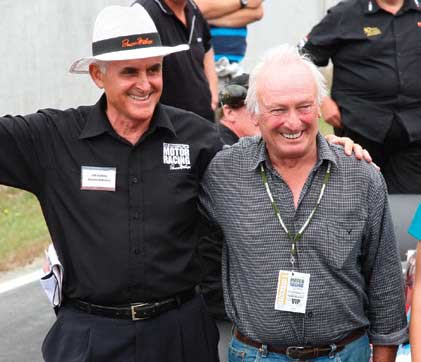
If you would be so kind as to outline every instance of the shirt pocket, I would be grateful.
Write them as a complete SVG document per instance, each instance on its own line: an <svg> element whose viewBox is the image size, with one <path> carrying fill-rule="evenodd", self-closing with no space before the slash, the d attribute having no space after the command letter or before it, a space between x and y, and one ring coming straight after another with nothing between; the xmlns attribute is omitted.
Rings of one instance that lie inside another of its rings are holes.
<svg viewBox="0 0 421 362"><path fill-rule="evenodd" d="M328 241L320 244L320 251L326 262L330 266L337 269L342 269L354 266L359 263L359 259L361 255L361 247L363 240L365 225L365 220L353 220L347 221L341 220L339 221L329 221L327 224L327 233Z"/></svg>

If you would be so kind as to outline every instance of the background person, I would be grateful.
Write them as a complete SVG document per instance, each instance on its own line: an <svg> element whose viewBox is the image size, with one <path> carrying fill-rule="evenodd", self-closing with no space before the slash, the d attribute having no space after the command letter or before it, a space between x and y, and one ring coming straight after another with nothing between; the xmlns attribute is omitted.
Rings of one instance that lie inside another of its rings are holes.
<svg viewBox="0 0 421 362"><path fill-rule="evenodd" d="M222 147L214 125L193 113L160 104L162 88L162 58L167 54L188 49L185 44L174 47L162 46L158 32L147 11L137 4L131 7L109 6L100 12L95 23L92 46L93 56L80 59L72 64L71 73L90 73L93 83L105 92L95 105L65 110L46 109L30 115L0 117L0 183L30 191L36 195L40 203L56 250L64 269L63 298L56 321L45 338L42 349L46 362L94 361L178 361L182 362L217 361L218 332L202 298L195 293L195 286L199 283L201 270L195 249L204 232L203 219L198 210L198 195L199 181L211 158Z"/></svg>
<svg viewBox="0 0 421 362"><path fill-rule="evenodd" d="M411 347L412 361L421 361L421 248L420 243L418 243L416 256L415 279L415 285L412 297L410 329L410 343ZM421 241L421 205L419 205L414 217L414 218L408 231L410 235L411 235L418 240Z"/></svg>
<svg viewBox="0 0 421 362"><path fill-rule="evenodd" d="M344 155L337 147L329 145L318 132L319 105L325 92L322 76L311 61L297 53L297 49L285 45L269 51L252 72L246 103L260 129L261 137L243 138L236 144L219 152L210 163L201 183L200 201L211 217L220 227L224 237L222 265L225 308L236 327L229 349L229 361L235 361L239 358L277 361L304 360L321 362L336 359L349 362L369 362L371 353L369 342L373 343L373 362L394 362L397 345L407 340L404 294L400 260L393 229L384 179L373 166Z"/></svg>
<svg viewBox="0 0 421 362"><path fill-rule="evenodd" d="M351 0L341 2L329 10L327 15L311 31L302 49L319 66L327 65L330 58L333 63L333 81L331 94L332 98L327 97L323 102L322 111L324 119L338 130L339 134L350 137L368 150L385 177L389 193L421 193L421 81L421 76L419 44L420 40L421 9L419 0Z"/></svg>
<svg viewBox="0 0 421 362"><path fill-rule="evenodd" d="M212 38L212 43L215 55L216 68L219 80L220 89L234 77L241 74L243 70L240 64L246 54L248 25L263 18L263 0L195 0L210 25L210 29Z"/></svg>
<svg viewBox="0 0 421 362"><path fill-rule="evenodd" d="M218 123L218 130L221 138L224 145L231 145L237 142L240 137L253 136L259 133L259 130L253 122L252 118L245 105L245 100L247 95L249 75L245 73L233 78L221 91L219 96L221 108L220 109L221 117Z"/></svg>
<svg viewBox="0 0 421 362"><path fill-rule="evenodd" d="M134 3L142 4L149 13L156 25L161 37L163 44L171 46L188 43L190 47L189 51L170 55L164 59L163 70L163 78L164 84L161 103L191 111L209 120L214 121L214 111L217 107L218 95L217 75L215 69L214 56L208 24L195 3L189 0L139 0Z"/></svg>

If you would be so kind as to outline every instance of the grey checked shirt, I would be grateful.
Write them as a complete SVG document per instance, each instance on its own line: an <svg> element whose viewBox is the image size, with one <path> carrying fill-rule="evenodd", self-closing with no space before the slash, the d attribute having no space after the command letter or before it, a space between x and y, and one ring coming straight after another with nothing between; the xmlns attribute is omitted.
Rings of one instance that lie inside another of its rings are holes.
<svg viewBox="0 0 421 362"><path fill-rule="evenodd" d="M371 165L344 155L342 148L329 144L318 134L318 161L308 178L301 193L297 210L294 206L292 193L282 178L272 167L267 155L264 141L259 137L245 138L232 147L219 152L209 166L202 181L201 201L211 218L218 223L224 234L225 242L222 256L224 296L227 314L243 334L254 340L279 346L302 345L325 345L339 340L357 328L366 327L372 344L396 345L407 340L407 325L405 315L403 284L401 266L388 204L385 183L380 173ZM295 271L311 274L306 314L279 311L274 309L279 270L291 270L290 257L290 243L275 215L258 170L261 162L266 164L269 186L288 230L296 233L305 222L316 203L328 163L332 164L331 175L321 202L313 218L298 243L298 258Z"/></svg>

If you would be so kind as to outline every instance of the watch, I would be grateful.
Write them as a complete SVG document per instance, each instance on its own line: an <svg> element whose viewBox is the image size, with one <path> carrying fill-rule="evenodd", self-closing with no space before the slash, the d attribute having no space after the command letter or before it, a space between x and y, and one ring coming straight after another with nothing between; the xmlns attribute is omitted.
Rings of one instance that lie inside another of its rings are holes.
<svg viewBox="0 0 421 362"><path fill-rule="evenodd" d="M240 0L240 7L243 8L247 7L248 3L248 0Z"/></svg>

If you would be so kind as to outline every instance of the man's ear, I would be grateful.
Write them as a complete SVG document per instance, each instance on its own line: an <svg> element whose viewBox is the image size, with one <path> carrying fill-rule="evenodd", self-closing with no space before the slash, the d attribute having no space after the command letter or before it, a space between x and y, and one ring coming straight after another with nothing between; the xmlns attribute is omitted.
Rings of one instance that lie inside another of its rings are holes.
<svg viewBox="0 0 421 362"><path fill-rule="evenodd" d="M257 114L256 113L252 113L250 117L253 124L257 127L259 126L259 118Z"/></svg>
<svg viewBox="0 0 421 362"><path fill-rule="evenodd" d="M223 105L223 107L222 108L224 117L223 117L225 122L231 123L235 123L236 121L234 114L234 112L232 108L227 105Z"/></svg>
<svg viewBox="0 0 421 362"><path fill-rule="evenodd" d="M89 73L92 79L97 86L98 88L102 89L104 88L103 79L104 74L102 72L98 64L92 63L89 66Z"/></svg>

